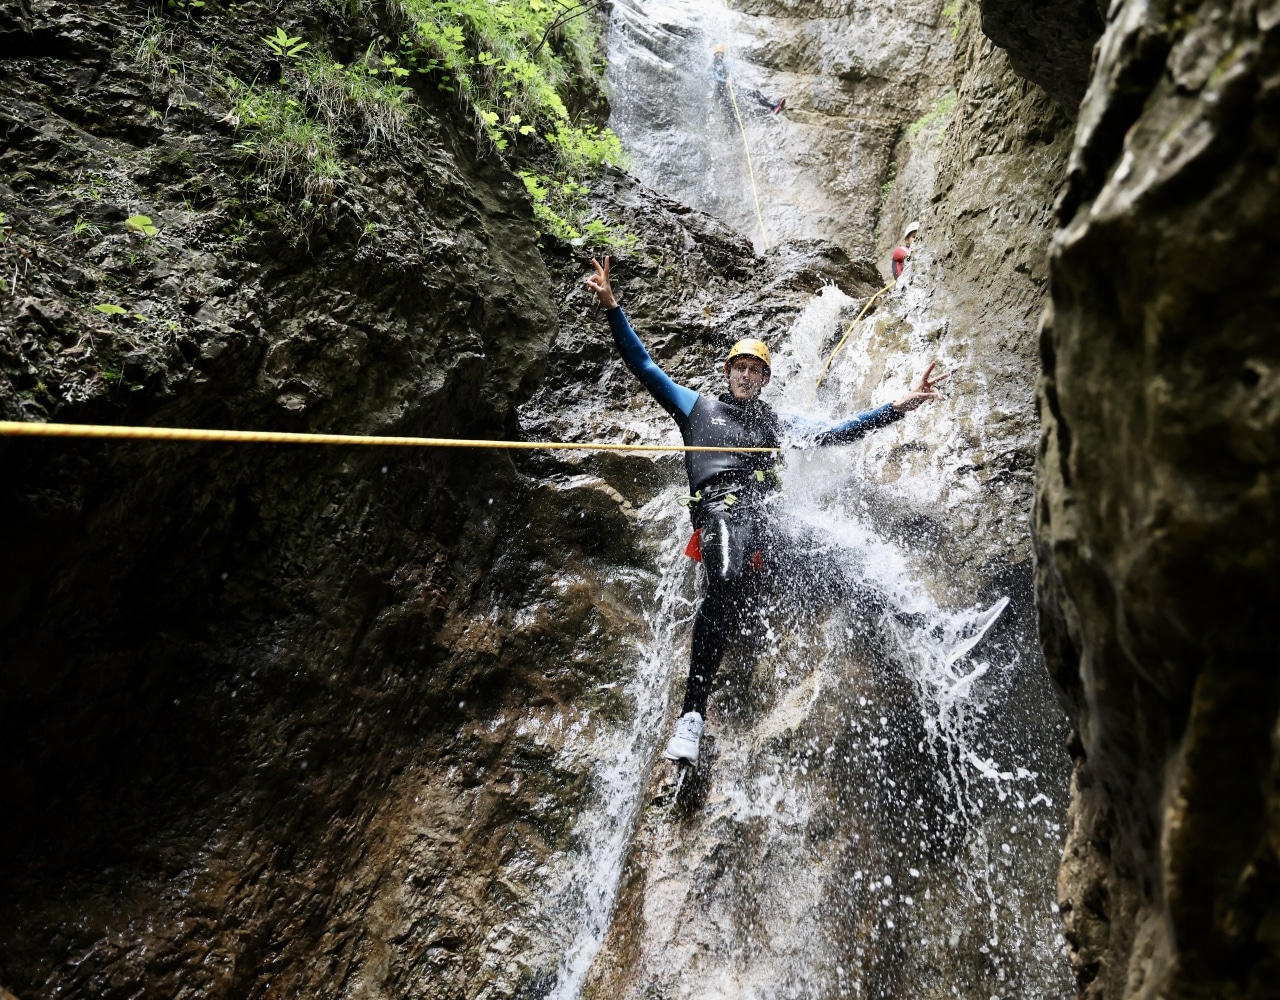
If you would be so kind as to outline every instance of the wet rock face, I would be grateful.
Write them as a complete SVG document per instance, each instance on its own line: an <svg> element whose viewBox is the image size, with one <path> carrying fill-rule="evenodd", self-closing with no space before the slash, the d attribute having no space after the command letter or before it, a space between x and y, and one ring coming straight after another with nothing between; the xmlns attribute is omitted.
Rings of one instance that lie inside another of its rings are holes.
<svg viewBox="0 0 1280 1000"><path fill-rule="evenodd" d="M5 446L0 725L11 748L0 765L0 983L21 995L358 995L423 998L546 995L580 919L577 816L594 801L593 767L616 748L598 741L633 710L625 694L656 558L635 511L680 474L646 458L564 460L479 454L13 442ZM347 179L306 223L276 217L228 122L226 98L194 71L177 83L137 56L156 25L91 5L34 4L4 22L5 36L37 39L20 59L6 48L3 271L20 279L3 300L4 415L19 418L488 437L516 433L637 440L637 397L579 280L586 262L552 246L545 266L519 181L477 150L454 105L417 94L424 109L395 148L362 158L360 144L345 147ZM824 282L865 295L874 269L830 246L788 245L763 261L732 231L615 175L598 192L645 241L644 252L618 263L628 305L681 375L714 382L714 359L740 325L775 336ZM154 45L182 66L206 65L227 25L179 18ZM280 23L307 24L312 11L244 6L230 16L248 43L227 58L260 60L254 40ZM361 50L378 26L356 18L345 43ZM159 231L147 238L122 226L131 214L147 213ZM526 404L551 359L550 391ZM124 317L92 310L103 301L129 307Z"/></svg>
<svg viewBox="0 0 1280 1000"><path fill-rule="evenodd" d="M1280 897L1277 633L1276 487L1276 233L1277 74L1280 69L1280 20L1273 5L1208 3L1168 10L1132 2L1113 5L1079 126L1052 259L1053 305L1042 338L1040 497L1037 507L1040 600L1047 655L1078 727L1071 833L1059 882L1080 995L1089 997L1172 996L1270 997L1280 991L1280 949L1275 932Z"/></svg>
<svg viewBox="0 0 1280 1000"><path fill-rule="evenodd" d="M4 449L0 726L10 747L0 765L0 982L20 994L251 996L356 989L410 997L468 978L529 978L528 969L492 968L460 946L514 902L496 885L504 866L528 866L563 843L579 782L541 734L505 740L471 721L479 707L575 700L577 683L555 667L531 668L529 648L559 648L562 622L575 622L574 639L607 657L609 602L541 589L537 577L505 577L527 600L494 596L492 541L511 502L543 524L568 495L605 522L620 506L587 483L533 484L500 456L297 449L9 442ZM249 79L267 58L257 39L279 24L307 26L324 12L295 4L147 20L143 9L37 2L3 12L3 210L0 407L7 418L483 436L502 435L555 333L553 306L521 182L478 155L466 125L424 89L422 111L395 146L367 159L351 144L333 200L305 220L271 214L297 194L264 188L227 120L228 96L202 68L219 52ZM541 535L506 551L571 567L596 540L564 530L547 553ZM384 24L335 22L330 44L363 49ZM122 225L131 214L147 214L159 232L149 236ZM536 802L538 835L516 845L518 831ZM113 317L91 308L105 302L127 310ZM530 609L514 629L509 606Z"/></svg>
<svg viewBox="0 0 1280 1000"><path fill-rule="evenodd" d="M896 4L760 0L726 7L718 3L638 3L626 0L615 5L610 22L612 124L634 150L635 170L643 180L686 203L721 218L752 238L758 248L790 238L822 238L843 246L858 257L875 252L882 200L875 195L893 180L895 149L903 132L933 109L949 84L953 19L942 15L943 0L913 0ZM735 92L717 91L712 74L713 48L726 45ZM786 97L785 113L771 114L767 103ZM750 168L744 154L744 140L752 158Z"/></svg>
<svg viewBox="0 0 1280 1000"><path fill-rule="evenodd" d="M1021 76L1038 84L1073 117L1088 84L1093 48L1103 29L1106 5L1094 0L1066 0L1054 3L1027 4L1016 0L980 0L982 30L989 38L1008 52L1014 68Z"/></svg>

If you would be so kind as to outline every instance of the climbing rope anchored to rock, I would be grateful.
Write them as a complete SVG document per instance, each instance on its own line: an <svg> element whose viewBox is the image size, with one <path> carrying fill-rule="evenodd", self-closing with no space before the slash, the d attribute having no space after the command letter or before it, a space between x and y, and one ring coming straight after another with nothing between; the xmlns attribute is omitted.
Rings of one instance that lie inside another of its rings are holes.
<svg viewBox="0 0 1280 1000"><path fill-rule="evenodd" d="M890 283L872 295L855 318L847 324L843 336L831 352L815 384L814 393L820 388L836 356L848 340L854 328L867 314L879 298L894 287L894 283Z"/></svg>

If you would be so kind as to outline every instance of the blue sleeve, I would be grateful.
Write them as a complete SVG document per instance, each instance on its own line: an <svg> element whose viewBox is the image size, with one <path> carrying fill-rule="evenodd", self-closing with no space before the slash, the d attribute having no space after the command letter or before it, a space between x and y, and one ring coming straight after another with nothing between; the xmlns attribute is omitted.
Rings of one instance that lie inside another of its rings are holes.
<svg viewBox="0 0 1280 1000"><path fill-rule="evenodd" d="M817 423L795 415L785 414L781 417L788 431L800 439L804 445L819 446L847 443L856 440L872 430L892 424L904 416L893 407L890 402L879 407L859 414L842 422L830 425Z"/></svg>
<svg viewBox="0 0 1280 1000"><path fill-rule="evenodd" d="M680 415L688 418L698 398L698 393L673 381L651 358L629 323L622 309L616 306L606 312L611 331L620 354L627 366L663 408L673 416Z"/></svg>

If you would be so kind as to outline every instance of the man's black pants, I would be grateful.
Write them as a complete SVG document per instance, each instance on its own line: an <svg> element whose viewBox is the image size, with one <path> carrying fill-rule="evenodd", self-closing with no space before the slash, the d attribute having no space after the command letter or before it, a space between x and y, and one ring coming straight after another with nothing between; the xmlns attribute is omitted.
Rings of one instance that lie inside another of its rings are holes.
<svg viewBox="0 0 1280 1000"><path fill-rule="evenodd" d="M700 605L694 621L690 667L682 714L695 710L705 718L710 691L730 637L740 627L748 598L755 590L753 557L764 545L764 521L761 512L741 504L727 507L715 502L699 512L702 560L707 580L707 591Z"/></svg>

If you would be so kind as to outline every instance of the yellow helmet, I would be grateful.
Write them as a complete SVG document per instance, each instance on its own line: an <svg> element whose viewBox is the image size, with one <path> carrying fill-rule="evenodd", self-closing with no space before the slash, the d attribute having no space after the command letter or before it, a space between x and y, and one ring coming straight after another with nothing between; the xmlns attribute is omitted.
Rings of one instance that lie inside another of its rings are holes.
<svg viewBox="0 0 1280 1000"><path fill-rule="evenodd" d="M713 48L713 53L718 54L724 54L726 50L724 44L718 44Z"/></svg>
<svg viewBox="0 0 1280 1000"><path fill-rule="evenodd" d="M771 367L771 357L769 349L764 342L756 339L743 339L735 343L731 349L726 359L726 364L731 363L735 357L744 356L754 357L762 361L766 367Z"/></svg>

